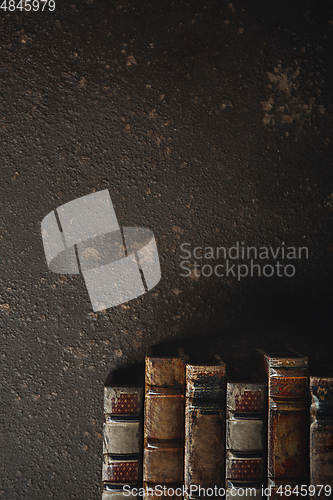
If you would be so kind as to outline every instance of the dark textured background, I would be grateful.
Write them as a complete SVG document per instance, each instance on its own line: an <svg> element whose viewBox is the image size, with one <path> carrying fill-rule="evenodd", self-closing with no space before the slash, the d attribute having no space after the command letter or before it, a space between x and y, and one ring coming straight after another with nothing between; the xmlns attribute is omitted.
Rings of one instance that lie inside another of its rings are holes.
<svg viewBox="0 0 333 500"><path fill-rule="evenodd" d="M6 500L99 499L102 449L103 385L111 369L142 361L147 347L165 341L181 341L192 355L215 348L227 363L229 376L246 378L254 349L259 346L270 350L287 344L309 355L311 370L332 359L332 104L332 55L333 15L330 2L206 1L93 0L88 1L57 2L55 13L1 12L0 66L1 196L1 291L0 304L2 347L2 430L1 457L4 479L0 493ZM81 276L59 276L48 271L43 252L39 223L48 212L75 198L108 188L121 226L145 226L154 231L161 259L162 280L153 291L135 300L102 313L93 313ZM294 262L297 271L293 278L189 278L180 277L179 244L232 247L238 240L246 245L308 246L310 259Z"/></svg>

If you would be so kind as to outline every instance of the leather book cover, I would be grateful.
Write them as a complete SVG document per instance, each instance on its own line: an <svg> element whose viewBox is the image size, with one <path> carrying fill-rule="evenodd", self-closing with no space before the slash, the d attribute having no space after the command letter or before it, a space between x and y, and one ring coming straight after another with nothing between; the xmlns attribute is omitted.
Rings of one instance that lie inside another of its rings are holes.
<svg viewBox="0 0 333 500"><path fill-rule="evenodd" d="M310 415L310 485L317 488L315 498L333 498L333 377L310 377L310 396L311 400ZM320 492L317 485L324 485Z"/></svg>
<svg viewBox="0 0 333 500"><path fill-rule="evenodd" d="M265 416L267 401L267 385L262 383L227 382L227 410L226 433L226 498L239 500L245 496L243 492L246 488L251 488L251 497L262 499L262 487L265 483L266 477L266 435ZM241 494L237 494L238 489Z"/></svg>
<svg viewBox="0 0 333 500"><path fill-rule="evenodd" d="M110 387L106 386L104 389L104 412L103 445L102 486L103 489L102 500L123 500L127 497L124 493L124 486L129 487L139 487L142 476L142 424L143 402L143 387L136 387L114 386Z"/></svg>
<svg viewBox="0 0 333 500"><path fill-rule="evenodd" d="M271 498L282 500L286 498L298 498L301 485L308 485L309 419L308 392L308 359L294 352L286 356L273 357L261 351L265 366L268 383L268 412L267 465L268 485L271 489Z"/></svg>
<svg viewBox="0 0 333 500"><path fill-rule="evenodd" d="M225 476L225 400L226 368L223 362L215 365L206 365L188 364L186 368L186 392L185 415L185 443L184 466L184 480L185 498L197 498L212 497L209 489L213 488L214 492L213 498L217 496L220 489L224 488ZM203 489L200 494L199 487Z"/></svg>
<svg viewBox="0 0 333 500"><path fill-rule="evenodd" d="M186 357L173 358L169 357L159 357L147 356L145 363L145 392L144 415L144 441L143 474L144 487L149 489L148 498L164 498L155 494L155 486L181 488L183 483L184 422L184 402Z"/></svg>

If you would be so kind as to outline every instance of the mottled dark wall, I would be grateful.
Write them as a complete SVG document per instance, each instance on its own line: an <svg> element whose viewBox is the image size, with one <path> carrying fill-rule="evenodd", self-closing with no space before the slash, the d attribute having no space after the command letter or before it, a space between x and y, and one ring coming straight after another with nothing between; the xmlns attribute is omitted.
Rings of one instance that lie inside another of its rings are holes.
<svg viewBox="0 0 333 500"><path fill-rule="evenodd" d="M218 348L231 377L246 378L255 347L270 349L287 344L310 356L312 366L331 361L332 289L332 57L333 14L328 2L279 2L213 1L200 2L75 0L56 6L55 12L1 12L0 29L1 236L1 314L3 405L1 456L5 477L1 490L4 499L99 499L102 450L103 383L112 369L143 360L146 347L166 341L182 341L192 355ZM53 275L46 266L39 225L47 213L72 199L108 188L121 226L146 226L154 232L160 254L162 279L155 289L140 298L102 313L93 313L82 277ZM193 246L232 246L238 241L250 246L308 246L310 258L295 261L296 272L294 277L251 278L181 277L179 244L188 242Z"/></svg>

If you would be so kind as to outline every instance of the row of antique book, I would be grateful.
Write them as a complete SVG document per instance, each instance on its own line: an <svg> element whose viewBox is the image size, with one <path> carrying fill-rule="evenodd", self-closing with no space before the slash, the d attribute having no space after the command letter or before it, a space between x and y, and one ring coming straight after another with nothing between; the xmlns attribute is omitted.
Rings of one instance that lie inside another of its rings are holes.
<svg viewBox="0 0 333 500"><path fill-rule="evenodd" d="M147 356L145 362L145 389L137 383L123 385L115 381L105 387L104 401L103 458L102 475L102 500L124 500L124 496L132 499L136 496L155 498L216 499L222 497L238 500L244 497L267 498L311 497L333 498L333 377L308 377L308 359L294 352L282 357L274 357L258 350L262 373L262 382L228 382L225 365L217 355L210 364L192 364L182 351L178 357Z"/></svg>

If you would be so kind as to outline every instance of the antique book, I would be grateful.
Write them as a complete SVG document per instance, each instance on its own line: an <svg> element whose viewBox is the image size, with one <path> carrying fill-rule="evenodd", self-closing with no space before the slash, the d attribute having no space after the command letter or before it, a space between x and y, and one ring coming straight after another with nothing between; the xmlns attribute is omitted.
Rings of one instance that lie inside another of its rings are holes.
<svg viewBox="0 0 333 500"><path fill-rule="evenodd" d="M310 396L311 400L310 415L310 477L311 493L316 490L315 498L333 498L333 377L310 377Z"/></svg>
<svg viewBox="0 0 333 500"><path fill-rule="evenodd" d="M308 438L309 434L308 407L308 359L293 351L289 351L286 356L274 357L260 351L268 380L268 409L267 464L268 486L270 490L269 498L280 499L298 497L300 493L299 486L308 484Z"/></svg>
<svg viewBox="0 0 333 500"><path fill-rule="evenodd" d="M143 480L145 489L148 489L148 498L160 498L173 496L169 495L160 496L156 491L156 487L182 488L183 478L184 425L184 402L186 357L161 357L147 356L145 362L145 391L144 414L144 444L143 467Z"/></svg>
<svg viewBox="0 0 333 500"><path fill-rule="evenodd" d="M143 387L116 385L104 386L104 420L103 435L102 500L125 500L129 495L126 489L139 487L142 480L142 427L143 405Z"/></svg>
<svg viewBox="0 0 333 500"><path fill-rule="evenodd" d="M185 498L189 499L202 498L212 498L212 492L214 497L223 496L223 491L225 479L225 402L226 368L224 363L217 357L216 364L188 364L186 368L185 433L184 476L184 486Z"/></svg>
<svg viewBox="0 0 333 500"><path fill-rule="evenodd" d="M226 498L238 500L244 497L262 498L262 487L265 483L266 475L266 421L265 417L267 400L267 385L262 383L227 382L227 410L226 433Z"/></svg>

